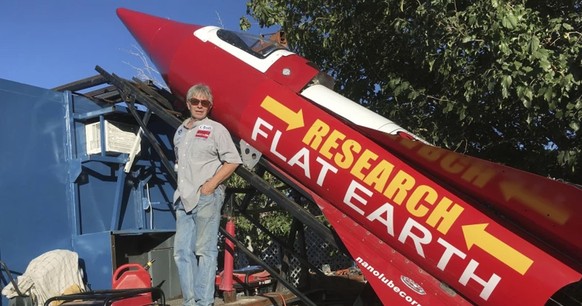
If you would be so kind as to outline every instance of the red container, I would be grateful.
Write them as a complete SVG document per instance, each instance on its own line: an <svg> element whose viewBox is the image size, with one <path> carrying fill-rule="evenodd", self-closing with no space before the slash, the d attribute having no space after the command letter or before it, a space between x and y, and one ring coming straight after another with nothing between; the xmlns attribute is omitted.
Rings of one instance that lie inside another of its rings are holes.
<svg viewBox="0 0 582 306"><path fill-rule="evenodd" d="M125 264L117 268L114 273L112 279L112 289L129 289L150 288L152 285L150 275L146 269L139 264L129 263L130 264ZM112 306L135 306L152 305L152 297L151 293L143 293L132 297L123 299L112 303Z"/></svg>

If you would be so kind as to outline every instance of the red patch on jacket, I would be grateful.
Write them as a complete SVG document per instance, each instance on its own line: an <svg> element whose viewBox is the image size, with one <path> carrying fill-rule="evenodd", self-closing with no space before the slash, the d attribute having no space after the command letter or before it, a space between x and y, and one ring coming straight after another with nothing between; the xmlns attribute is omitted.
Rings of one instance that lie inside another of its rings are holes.
<svg viewBox="0 0 582 306"><path fill-rule="evenodd" d="M195 135L196 138L201 138L206 139L210 136L211 132L208 130L198 130Z"/></svg>

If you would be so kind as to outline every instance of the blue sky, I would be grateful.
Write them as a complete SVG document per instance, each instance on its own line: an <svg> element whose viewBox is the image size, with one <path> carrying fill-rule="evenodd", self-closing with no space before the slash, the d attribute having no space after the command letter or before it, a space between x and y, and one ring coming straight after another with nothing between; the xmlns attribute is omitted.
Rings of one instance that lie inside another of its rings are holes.
<svg viewBox="0 0 582 306"><path fill-rule="evenodd" d="M94 69L97 64L109 72L127 78L137 76L138 72L132 66L143 67L139 57L131 54L139 46L116 15L115 8L122 7L182 22L218 26L231 30L239 31L239 18L246 14L246 1L242 0L2 0L0 7L0 78L45 88L51 88L98 74ZM257 24L253 23L250 32L257 34L262 32Z"/></svg>

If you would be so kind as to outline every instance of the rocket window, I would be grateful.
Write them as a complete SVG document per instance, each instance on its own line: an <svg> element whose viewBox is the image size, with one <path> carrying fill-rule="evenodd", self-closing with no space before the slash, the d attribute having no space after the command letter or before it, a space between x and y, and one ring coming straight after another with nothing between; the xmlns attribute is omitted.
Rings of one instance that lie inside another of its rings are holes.
<svg viewBox="0 0 582 306"><path fill-rule="evenodd" d="M217 36L224 41L254 56L262 59L266 57L276 50L288 50L284 45L276 41L266 39L260 36L243 33L239 33L221 29L217 31Z"/></svg>

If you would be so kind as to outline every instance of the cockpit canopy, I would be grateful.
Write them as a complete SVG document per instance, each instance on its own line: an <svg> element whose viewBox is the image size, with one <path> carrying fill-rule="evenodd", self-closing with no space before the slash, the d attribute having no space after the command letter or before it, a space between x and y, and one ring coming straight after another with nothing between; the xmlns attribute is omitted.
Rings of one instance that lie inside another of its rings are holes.
<svg viewBox="0 0 582 306"><path fill-rule="evenodd" d="M288 50L288 48L280 42L275 40L265 39L264 37L250 34L230 31L222 29L217 30L217 36L221 39L230 44L258 58L265 58L276 50Z"/></svg>

